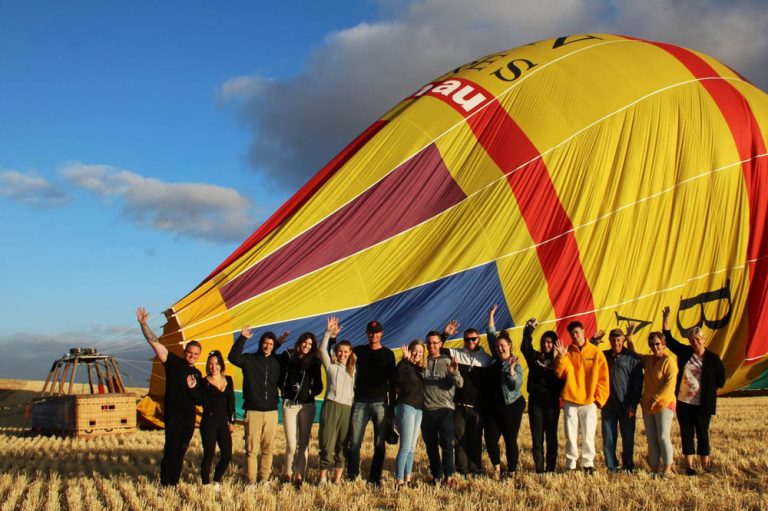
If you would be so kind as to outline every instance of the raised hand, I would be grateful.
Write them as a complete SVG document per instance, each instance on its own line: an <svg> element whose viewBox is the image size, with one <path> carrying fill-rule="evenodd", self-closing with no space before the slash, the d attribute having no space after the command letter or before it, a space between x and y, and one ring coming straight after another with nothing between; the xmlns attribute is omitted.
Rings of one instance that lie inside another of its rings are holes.
<svg viewBox="0 0 768 511"><path fill-rule="evenodd" d="M279 346L283 344L287 339L290 334L290 331L285 331L277 338L276 342L277 346Z"/></svg>
<svg viewBox="0 0 768 511"><path fill-rule="evenodd" d="M192 389L196 387L197 383L197 379L194 375L190 374L191 375L188 375L186 380L188 388Z"/></svg>
<svg viewBox="0 0 768 511"><path fill-rule="evenodd" d="M601 329L602 330L597 331L592 337L592 340L599 344L601 343L603 338L605 335L605 331Z"/></svg>
<svg viewBox="0 0 768 511"><path fill-rule="evenodd" d="M458 362L457 360L454 356L451 360L451 363L448 368L448 372L451 373L456 373L458 370Z"/></svg>
<svg viewBox="0 0 768 511"><path fill-rule="evenodd" d="M518 361L517 357L513 355L511 355L508 361L510 375L513 376L515 375L515 369L517 365Z"/></svg>
<svg viewBox="0 0 768 511"><path fill-rule="evenodd" d="M331 333L331 337L336 337L342 328L339 324L338 317L334 316L330 316L327 320L327 331Z"/></svg>
<svg viewBox="0 0 768 511"><path fill-rule="evenodd" d="M625 335L628 337L632 336L635 330L636 326L636 324L630 321L627 325L626 331Z"/></svg>
<svg viewBox="0 0 768 511"><path fill-rule="evenodd" d="M411 354L409 349L407 345L402 345L401 348L402 354L402 358L405 360L410 361L411 359Z"/></svg>
<svg viewBox="0 0 768 511"><path fill-rule="evenodd" d="M139 307L136 312L137 319L140 324L146 324L147 321L149 317L149 313L142 307Z"/></svg>
<svg viewBox="0 0 768 511"><path fill-rule="evenodd" d="M536 319L537 318L530 318L526 323L526 327L530 327L530 328L534 329L537 327L538 323Z"/></svg>
<svg viewBox="0 0 768 511"><path fill-rule="evenodd" d="M460 323L456 320L454 319L449 321L446 325L444 329L445 334L449 337L453 336L458 330L459 324Z"/></svg>
<svg viewBox="0 0 768 511"><path fill-rule="evenodd" d="M242 330L241 329L241 334L244 338L249 339L253 336L253 332L251 328L248 326L244 326Z"/></svg>
<svg viewBox="0 0 768 511"><path fill-rule="evenodd" d="M565 357L567 354L567 349L562 343L560 339L558 339L555 343L555 344L554 348L558 356Z"/></svg>
<svg viewBox="0 0 768 511"><path fill-rule="evenodd" d="M670 307L665 305L662 309L662 330L670 330L669 323L669 319L671 311Z"/></svg>
<svg viewBox="0 0 768 511"><path fill-rule="evenodd" d="M495 304L489 309L488 314L488 323L487 328L491 331L495 331L496 328L495 323L495 315L497 308L497 304Z"/></svg>

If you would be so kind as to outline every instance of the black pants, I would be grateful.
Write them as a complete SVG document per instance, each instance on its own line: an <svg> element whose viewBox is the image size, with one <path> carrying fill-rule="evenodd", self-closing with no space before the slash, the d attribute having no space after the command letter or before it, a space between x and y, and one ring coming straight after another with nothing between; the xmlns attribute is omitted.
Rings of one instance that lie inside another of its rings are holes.
<svg viewBox="0 0 768 511"><path fill-rule="evenodd" d="M422 435L426 448L432 477L438 479L451 476L454 471L454 429L453 410L448 408L443 408L432 410L423 410L421 427Z"/></svg>
<svg viewBox="0 0 768 511"><path fill-rule="evenodd" d="M473 408L456 404L454 415L454 430L456 442L455 449L455 459L457 471L463 475L470 474L476 475L482 473L482 445L483 419L477 408Z"/></svg>
<svg viewBox="0 0 768 511"><path fill-rule="evenodd" d="M227 469L232 457L232 442L228 422L219 420L203 420L200 425L200 432L203 450L203 456L201 466L201 476L203 484L210 484L210 474L215 452L216 444L218 444L220 453L220 457L215 469L213 478L215 482L220 482Z"/></svg>
<svg viewBox="0 0 768 511"><path fill-rule="evenodd" d="M534 400L530 400L528 408L528 413L532 439L532 453L536 472L541 473L545 471L553 472L556 466L558 451L558 444L557 431L560 413L559 402L544 403ZM546 464L545 466L544 443L546 439Z"/></svg>
<svg viewBox="0 0 768 511"><path fill-rule="evenodd" d="M711 415L703 412L701 406L693 405L678 401L677 406L677 415L681 436L683 455L692 455L697 454L701 456L710 456L709 427ZM698 448L694 447L694 433L697 440Z"/></svg>
<svg viewBox="0 0 768 511"><path fill-rule="evenodd" d="M500 465L499 437L503 436L506 450L507 470L511 472L516 470L519 457L517 438L522 418L525 408L525 399L521 396L509 405L500 404L486 414L485 433L486 446L493 466Z"/></svg>
<svg viewBox="0 0 768 511"><path fill-rule="evenodd" d="M184 457L193 434L195 425L193 416L184 418L170 417L166 417L165 428L165 443L161 465L161 485L166 486L173 486L178 484L181 474Z"/></svg>

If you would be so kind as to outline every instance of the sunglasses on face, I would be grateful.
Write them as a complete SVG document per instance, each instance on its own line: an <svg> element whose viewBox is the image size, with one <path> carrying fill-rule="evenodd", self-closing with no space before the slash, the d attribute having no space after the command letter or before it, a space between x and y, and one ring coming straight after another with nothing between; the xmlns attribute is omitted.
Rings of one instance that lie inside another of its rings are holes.
<svg viewBox="0 0 768 511"><path fill-rule="evenodd" d="M481 339L478 337L469 337L464 339L466 340L464 341L471 342L477 342Z"/></svg>

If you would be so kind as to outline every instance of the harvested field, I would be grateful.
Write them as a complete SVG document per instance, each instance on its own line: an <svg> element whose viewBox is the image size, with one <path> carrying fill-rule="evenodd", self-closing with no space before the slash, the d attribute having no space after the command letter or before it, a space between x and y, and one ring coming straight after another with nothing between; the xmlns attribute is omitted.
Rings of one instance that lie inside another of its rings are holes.
<svg viewBox="0 0 768 511"><path fill-rule="evenodd" d="M21 509L202 509L395 509L404 510L459 509L648 509L652 510L689 509L768 509L768 451L768 430L765 419L768 397L722 398L711 428L715 467L713 473L695 477L680 475L671 480L652 480L644 471L645 440L642 421L638 421L636 458L642 471L634 475L610 475L601 467L602 455L599 451L595 476L557 474L544 476L533 474L528 423L525 416L520 434L521 462L517 476L499 483L487 478L462 480L455 490L423 484L399 491L395 488L392 473L396 448L388 445L384 484L377 490L360 481L320 487L313 484L317 476L316 430L311 444L308 482L300 489L273 483L249 489L244 483L243 426L236 428L234 461L219 491L199 484L198 469L202 454L199 437L196 433L186 459L182 484L174 490L158 486L158 466L163 444L163 431L141 431L127 436L106 436L89 439L25 436L22 416L6 407L0 414L0 506L2 510ZM426 455L420 442L415 464L416 480L428 480ZM370 430L363 451L363 473L367 473L371 455ZM278 435L278 452L282 452L284 443L281 429ZM275 457L275 475L282 466L282 457ZM0 404L6 404L14 400L6 391ZM673 437L678 440L677 426L673 426ZM561 431L561 465L564 441ZM597 446L602 445L598 429Z"/></svg>

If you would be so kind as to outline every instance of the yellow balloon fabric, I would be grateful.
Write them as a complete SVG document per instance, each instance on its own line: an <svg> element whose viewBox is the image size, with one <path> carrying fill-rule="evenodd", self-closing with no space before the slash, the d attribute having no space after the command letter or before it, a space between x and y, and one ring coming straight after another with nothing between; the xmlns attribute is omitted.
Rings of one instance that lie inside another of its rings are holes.
<svg viewBox="0 0 768 511"><path fill-rule="evenodd" d="M562 338L568 322L579 319L589 333L638 323L635 345L645 352L647 333L661 328L661 307L671 305L675 336L683 336L696 325L704 329L708 347L723 359L727 373L726 392L758 381L768 368L768 235L768 161L765 148L768 129L768 96L722 63L693 50L616 35L584 34L546 40L484 57L453 70L420 88L374 123L311 180L192 292L171 307L162 341L177 351L191 338L226 353L243 326L252 325L256 334L245 350L255 351L257 338L267 330L323 333L326 316L337 315L353 345L365 342L364 325L373 318L384 324L384 344L396 348L457 318L462 327L484 330L489 306L498 303L497 327L510 329L518 347L524 321L536 316L543 330L556 330ZM150 394L159 400L163 391L162 366L155 363Z"/></svg>

